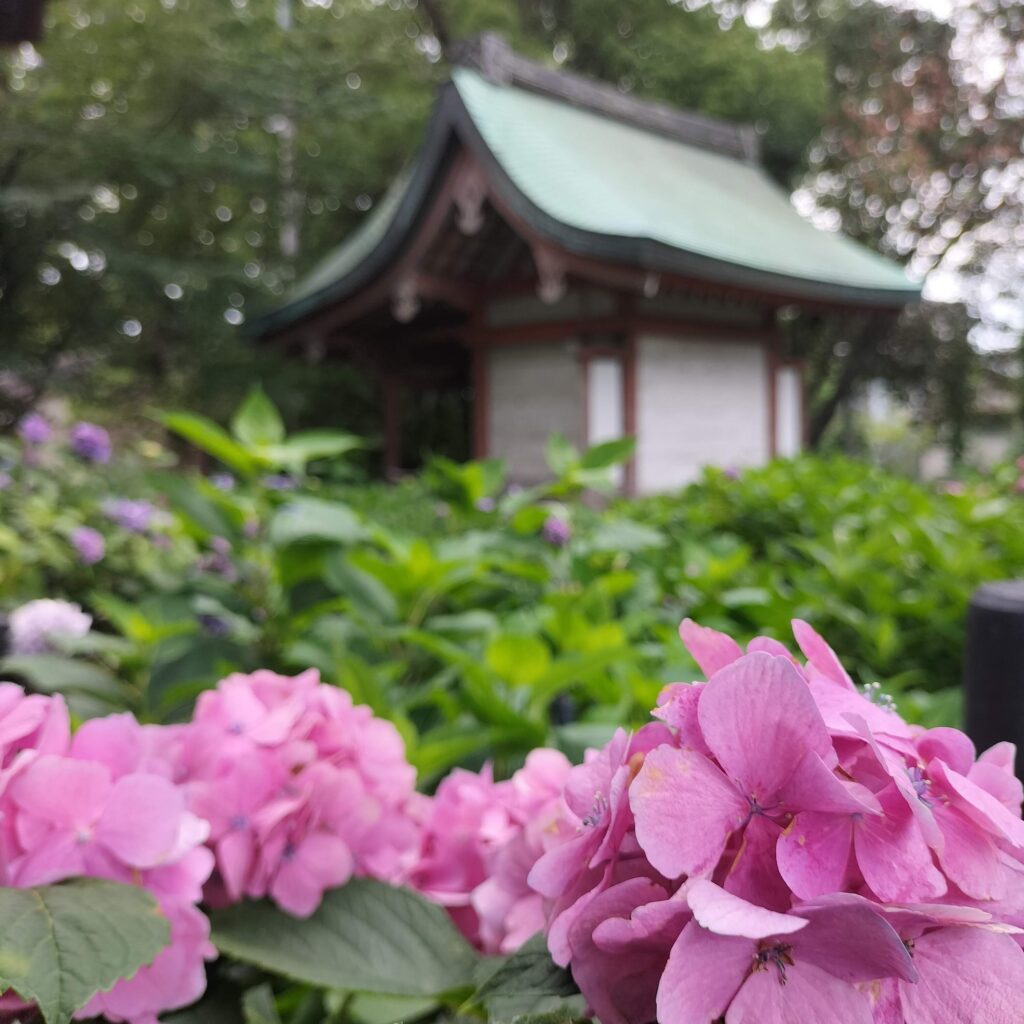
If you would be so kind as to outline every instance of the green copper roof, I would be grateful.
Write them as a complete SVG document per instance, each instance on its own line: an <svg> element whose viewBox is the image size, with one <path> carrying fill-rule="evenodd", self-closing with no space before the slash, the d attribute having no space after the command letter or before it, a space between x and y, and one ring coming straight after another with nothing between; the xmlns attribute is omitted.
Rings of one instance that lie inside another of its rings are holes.
<svg viewBox="0 0 1024 1024"><path fill-rule="evenodd" d="M524 89L494 84L472 70L459 68L452 74L455 86L484 142L512 183L531 203L562 224L596 234L651 240L687 252L770 273L861 288L906 291L914 289L900 266L843 236L815 228L796 212L785 193L757 165L694 146Z"/></svg>

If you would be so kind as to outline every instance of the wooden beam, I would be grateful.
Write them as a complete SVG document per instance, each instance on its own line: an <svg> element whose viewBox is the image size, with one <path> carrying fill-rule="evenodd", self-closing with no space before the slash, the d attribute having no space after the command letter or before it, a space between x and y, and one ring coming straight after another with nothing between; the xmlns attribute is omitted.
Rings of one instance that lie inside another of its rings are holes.
<svg viewBox="0 0 1024 1024"><path fill-rule="evenodd" d="M489 328L484 329L489 345L514 345L544 343L595 333L636 332L740 342L767 339L771 333L759 325L732 325L714 321L706 322L692 319L680 320L639 315L627 316L617 315L588 319L572 318L564 320Z"/></svg>
<svg viewBox="0 0 1024 1024"><path fill-rule="evenodd" d="M381 379L384 437L384 471L385 479L392 481L399 479L401 468L401 386L399 380L391 375L384 375Z"/></svg>

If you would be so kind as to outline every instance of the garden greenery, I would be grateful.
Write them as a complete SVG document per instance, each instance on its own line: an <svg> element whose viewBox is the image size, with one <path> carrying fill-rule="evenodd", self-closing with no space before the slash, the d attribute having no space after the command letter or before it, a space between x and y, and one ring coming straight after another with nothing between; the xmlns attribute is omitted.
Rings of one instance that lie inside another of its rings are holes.
<svg viewBox="0 0 1024 1024"><path fill-rule="evenodd" d="M477 1018L538 1024L594 1016L604 1024L694 1024L833 1020L840 1024L1014 1023L1024 1007L1024 828L1012 751L1004 745L979 755L953 724L963 610L974 582L1011 573L1024 525L1009 470L956 493L939 493L855 463L807 458L740 473L713 471L678 496L594 503L631 447L615 441L581 453L557 437L550 443L551 482L531 489L506 488L500 464L434 462L422 476L391 489L354 482L355 437L327 432L288 437L274 407L256 391L225 430L195 415L166 416L165 425L213 458L205 473L180 471L166 447L143 441L132 454L91 423L62 427L35 418L7 451L0 532L0 592L9 611L0 692L0 854L9 927L0 938L0 1019L53 1022L99 1015L114 1022L384 1024L395 1020ZM846 668L804 618L840 637ZM790 618L802 659L789 653Z"/></svg>

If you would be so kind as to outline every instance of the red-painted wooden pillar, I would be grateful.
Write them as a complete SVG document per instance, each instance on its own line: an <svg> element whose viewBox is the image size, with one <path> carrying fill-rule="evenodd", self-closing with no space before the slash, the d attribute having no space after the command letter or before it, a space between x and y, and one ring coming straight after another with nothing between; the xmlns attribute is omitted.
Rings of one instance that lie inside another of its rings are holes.
<svg viewBox="0 0 1024 1024"><path fill-rule="evenodd" d="M389 481L397 480L401 471L402 443L402 390L400 381L395 376L385 375L381 380L384 439L384 476Z"/></svg>

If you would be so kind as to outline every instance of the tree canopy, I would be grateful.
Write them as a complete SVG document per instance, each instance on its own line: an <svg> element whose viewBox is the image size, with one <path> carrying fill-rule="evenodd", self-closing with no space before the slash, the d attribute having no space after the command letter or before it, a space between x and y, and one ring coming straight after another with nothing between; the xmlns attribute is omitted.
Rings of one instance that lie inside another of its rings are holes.
<svg viewBox="0 0 1024 1024"><path fill-rule="evenodd" d="M499 0L111 0L52 0L43 42L0 56L0 323L7 372L0 384L0 429L7 427L47 388L80 393L93 403L188 399L213 412L224 409L253 375L271 375L288 413L315 420L324 389L337 387L340 371L308 373L297 363L269 374L265 354L241 337L246 320L279 302L293 279L357 225L415 149L454 41L484 29L501 31L522 51L615 83L622 89L759 128L766 165L807 214L931 273L991 331L1011 338L1023 314L1014 290L1022 259L1019 56L1023 14L1010 0L955 1L946 21L912 8L840 0L777 0L766 24L763 5L726 0L694 5L654 0L524 0L512 5ZM795 332L793 347L810 361L816 416L823 426L864 381L880 377L901 387L928 374L928 352L945 334L912 329L907 337L883 343L878 325L855 324L840 345L833 328ZM357 385L344 425L360 428Z"/></svg>

